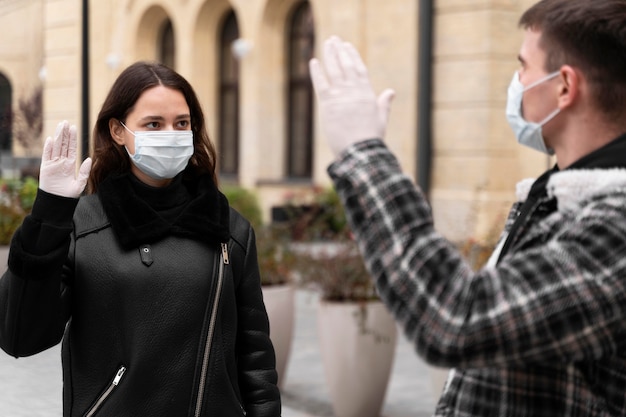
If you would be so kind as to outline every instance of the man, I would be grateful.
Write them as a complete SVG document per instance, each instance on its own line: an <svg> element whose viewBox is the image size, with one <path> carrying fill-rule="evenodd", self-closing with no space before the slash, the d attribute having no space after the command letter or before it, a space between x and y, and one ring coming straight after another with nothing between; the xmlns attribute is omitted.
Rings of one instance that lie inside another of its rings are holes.
<svg viewBox="0 0 626 417"><path fill-rule="evenodd" d="M392 91L387 90L376 100L362 60L352 46L333 37L324 44L324 66L316 59L311 60L311 71L327 140L338 158L328 169L343 202L352 228L380 294L422 357L431 364L453 368L434 414L438 416L626 416L626 0L542 0L525 12L519 22L525 33L519 56L521 65L509 88L506 115L520 143L556 155L557 164L528 187L518 187L520 202L514 206L498 246L487 267L475 273L453 245L434 230L431 210L421 191L402 173L397 160L382 142Z"/></svg>

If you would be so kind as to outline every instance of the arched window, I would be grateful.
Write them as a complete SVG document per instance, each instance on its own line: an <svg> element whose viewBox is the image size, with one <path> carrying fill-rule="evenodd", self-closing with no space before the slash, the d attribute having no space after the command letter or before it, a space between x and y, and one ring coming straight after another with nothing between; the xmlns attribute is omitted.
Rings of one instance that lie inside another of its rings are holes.
<svg viewBox="0 0 626 417"><path fill-rule="evenodd" d="M12 88L8 79L4 75L0 74L0 152L11 152L12 136Z"/></svg>
<svg viewBox="0 0 626 417"><path fill-rule="evenodd" d="M159 37L159 61L163 64L173 69L175 68L175 47L174 34L173 27L171 21L168 19L163 22L160 32Z"/></svg>
<svg viewBox="0 0 626 417"><path fill-rule="evenodd" d="M236 14L232 11L225 17L220 36L219 61L220 68L219 79L219 136L218 140L219 164L220 175L225 177L236 178L238 174L239 158L239 64L232 52L232 43L240 37Z"/></svg>
<svg viewBox="0 0 626 417"><path fill-rule="evenodd" d="M288 54L288 93L287 116L287 176L293 178L310 178L312 174L313 117L312 113L313 105L313 93L308 64L314 53L314 42L315 38L313 17L309 1L303 1L295 9L289 23Z"/></svg>

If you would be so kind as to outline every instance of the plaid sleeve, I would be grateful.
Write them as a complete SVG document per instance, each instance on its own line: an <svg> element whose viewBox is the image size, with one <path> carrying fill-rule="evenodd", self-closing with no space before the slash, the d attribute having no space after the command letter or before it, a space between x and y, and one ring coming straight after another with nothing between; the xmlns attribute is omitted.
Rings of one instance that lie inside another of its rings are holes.
<svg viewBox="0 0 626 417"><path fill-rule="evenodd" d="M616 195L588 204L583 211L570 216L557 212L539 224L526 240L526 244L508 255L496 266L475 273L453 244L435 231L430 207L422 193L402 171L396 159L380 140L370 140L351 146L328 170L346 209L347 216L369 270L375 280L380 295L422 357L432 364L451 367L473 367L553 361L568 362L610 355L625 348L626 340L623 325L626 307L626 221L624 197Z"/></svg>

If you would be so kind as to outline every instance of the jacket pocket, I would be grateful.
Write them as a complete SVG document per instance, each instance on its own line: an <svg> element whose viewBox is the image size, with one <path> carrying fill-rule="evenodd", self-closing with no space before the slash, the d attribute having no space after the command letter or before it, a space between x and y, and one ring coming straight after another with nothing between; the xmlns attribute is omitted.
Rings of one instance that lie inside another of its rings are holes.
<svg viewBox="0 0 626 417"><path fill-rule="evenodd" d="M110 396L117 388L126 370L126 366L120 366L115 375L112 381L98 398L88 411L83 417L91 417L95 416L99 409L102 405Z"/></svg>

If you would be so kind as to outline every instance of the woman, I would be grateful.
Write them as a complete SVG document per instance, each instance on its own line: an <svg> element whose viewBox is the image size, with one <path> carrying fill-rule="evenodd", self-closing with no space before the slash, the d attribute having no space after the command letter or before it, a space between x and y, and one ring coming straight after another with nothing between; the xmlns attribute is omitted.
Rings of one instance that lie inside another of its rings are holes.
<svg viewBox="0 0 626 417"><path fill-rule="evenodd" d="M214 147L208 137L201 108L193 89L183 77L163 65L139 62L122 71L104 102L94 129L93 163L88 157L75 175L76 129L64 121L44 145L38 194L32 212L12 238L7 271L0 281L0 347L14 357L33 355L63 341L64 416L280 416L280 404L273 348L269 338L269 325L261 293L254 234L250 224L231 208L216 186ZM79 198L87 182L88 195Z"/></svg>

